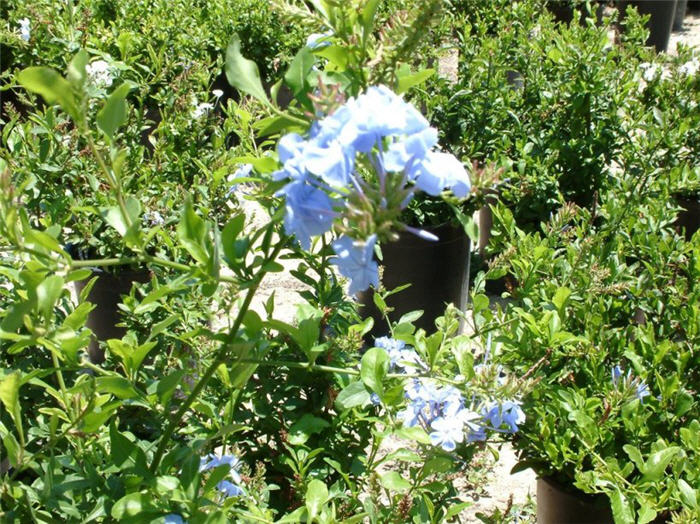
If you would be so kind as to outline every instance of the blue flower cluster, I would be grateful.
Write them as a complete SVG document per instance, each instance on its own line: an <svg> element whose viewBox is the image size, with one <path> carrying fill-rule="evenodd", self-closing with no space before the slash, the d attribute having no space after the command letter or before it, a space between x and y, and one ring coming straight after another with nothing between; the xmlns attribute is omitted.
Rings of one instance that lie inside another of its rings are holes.
<svg viewBox="0 0 700 524"><path fill-rule="evenodd" d="M471 189L469 177L462 163L452 155L435 150L438 133L415 108L384 86L377 86L346 102L329 115L315 122L306 138L293 132L280 138L277 149L282 168L273 174L274 179L288 181L277 195L285 198L285 230L296 237L304 249L309 249L311 237L329 232L336 221L341 222L358 209L357 203L376 214L389 210L399 211L407 206L417 189L437 197L447 188L460 198L466 197ZM350 279L350 294L378 284L378 268L373 256L377 227L366 227L362 232L351 227L332 244L336 255L333 263L337 265L341 274Z"/></svg>
<svg viewBox="0 0 700 524"><path fill-rule="evenodd" d="M200 472L211 470L223 465L228 465L230 469L230 475L233 482L225 479L217 483L217 489L226 497L231 497L244 495L245 491L239 486L242 482L238 469L240 462L238 458L233 455L223 455L219 457L214 454L209 454L200 459Z"/></svg>
<svg viewBox="0 0 700 524"><path fill-rule="evenodd" d="M384 349L388 354L390 358L390 370L397 369L403 371L412 371L419 368L426 369L426 365L415 350L407 346L403 341L387 337L375 338L375 346Z"/></svg>
<svg viewBox="0 0 700 524"><path fill-rule="evenodd" d="M408 401L407 407L398 413L398 419L407 427L421 426L428 432L433 445L440 446L447 451L455 450L457 444L465 441L470 442L483 441L487 439L487 431L514 433L518 431L518 424L525 422L525 416L518 401L510 400L503 401L479 399L476 394L472 396L471 402L467 403L459 390L451 385L438 386L432 378L415 378L404 387L405 397ZM387 337L375 338L375 346L384 349L390 357L390 368L406 373L428 368L414 349L406 345L403 341ZM500 367L497 381L502 381Z"/></svg>
<svg viewBox="0 0 700 524"><path fill-rule="evenodd" d="M617 388L622 385L624 389L633 388L635 396L639 401L643 403L643 399L651 394L648 385L643 380L633 376L630 369L624 377L623 374L623 369L618 365L614 365L611 371L611 379L614 387Z"/></svg>
<svg viewBox="0 0 700 524"><path fill-rule="evenodd" d="M405 387L405 396L410 404L397 415L405 426L411 427L419 425L429 432L431 442L447 451L451 451L466 438L467 442L485 441L487 437L487 430L506 433L514 433L518 431L518 424L525 422L525 415L521 409L519 402L510 400L503 401L493 400L484 402L474 397L470 405L466 404L464 398L457 388L450 386L438 386L429 379L415 379Z"/></svg>

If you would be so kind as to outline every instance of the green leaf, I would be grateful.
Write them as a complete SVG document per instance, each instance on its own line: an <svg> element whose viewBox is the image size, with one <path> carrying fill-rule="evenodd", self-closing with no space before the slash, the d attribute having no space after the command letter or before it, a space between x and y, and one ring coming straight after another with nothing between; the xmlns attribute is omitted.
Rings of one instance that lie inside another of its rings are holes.
<svg viewBox="0 0 700 524"><path fill-rule="evenodd" d="M95 432L101 428L118 408L122 405L122 401L115 401L104 405L99 408L99 411L93 411L89 413L82 419L81 426L82 431L86 433L91 433Z"/></svg>
<svg viewBox="0 0 700 524"><path fill-rule="evenodd" d="M655 510L648 506L642 503L638 513L637 520L637 524L646 524L652 521L656 518L657 514Z"/></svg>
<svg viewBox="0 0 700 524"><path fill-rule="evenodd" d="M389 471L379 476L380 484L386 489L401 493L407 492L411 487L411 483L405 479L396 471Z"/></svg>
<svg viewBox="0 0 700 524"><path fill-rule="evenodd" d="M230 85L249 95L253 96L267 105L271 105L263 87L260 78L258 67L254 62L243 57L240 50L240 36L234 35L229 44L226 51L225 66L225 71L226 77Z"/></svg>
<svg viewBox="0 0 700 524"><path fill-rule="evenodd" d="M296 446L304 444L310 437L313 434L322 432L326 428L330 426L330 423L326 420L306 413L289 428L289 443Z"/></svg>
<svg viewBox="0 0 700 524"><path fill-rule="evenodd" d="M118 232L121 236L130 241L135 238L135 233L139 230L141 210L142 211L140 201L131 196L126 199L125 206L128 220L131 224L130 227L120 207L116 206L102 209L101 214L104 220Z"/></svg>
<svg viewBox="0 0 700 524"><path fill-rule="evenodd" d="M396 93L399 94L404 93L411 88L424 82L435 73L435 69L426 69L411 74L409 66L405 65L405 70L402 66L397 73L397 88Z"/></svg>
<svg viewBox="0 0 700 524"><path fill-rule="evenodd" d="M109 431L110 437L110 457L113 463L118 467L122 467L129 458L134 458L140 455L143 460L145 460L145 455L141 449L125 436L117 430L116 426L112 420Z"/></svg>
<svg viewBox="0 0 700 524"><path fill-rule="evenodd" d="M97 391L101 393L109 393L120 399L129 399L139 397L140 395L136 389L126 378L119 376L103 376L95 379Z"/></svg>
<svg viewBox="0 0 700 524"><path fill-rule="evenodd" d="M662 477L667 467L671 461L682 449L676 446L672 446L653 453L646 462L644 466L642 482L656 482Z"/></svg>
<svg viewBox="0 0 700 524"><path fill-rule="evenodd" d="M94 309L95 305L88 302L83 302L76 307L65 319L62 325L73 330L78 330L84 326L89 313Z"/></svg>
<svg viewBox="0 0 700 524"><path fill-rule="evenodd" d="M284 77L285 82L290 88L294 96L297 97L305 92L309 86L307 78L315 62L315 56L308 47L303 46L293 59Z"/></svg>
<svg viewBox="0 0 700 524"><path fill-rule="evenodd" d="M552 302L562 316L563 316L563 309L566 304L572 292L569 288L563 287L559 287L555 293L554 297L552 298Z"/></svg>
<svg viewBox="0 0 700 524"><path fill-rule="evenodd" d="M617 489L610 494L611 505L614 519L616 524L635 524L634 512L631 505L619 489Z"/></svg>
<svg viewBox="0 0 700 524"><path fill-rule="evenodd" d="M623 445L623 449L641 472L644 468L644 461L641 453L639 449L629 444Z"/></svg>
<svg viewBox="0 0 700 524"><path fill-rule="evenodd" d="M360 374L362 380L366 386L379 395L380 399L384 396L383 380L387 373L390 360L389 356L385 350L381 348L370 348L363 356L361 360L361 369Z"/></svg>
<svg viewBox="0 0 700 524"><path fill-rule="evenodd" d="M358 406L363 406L370 402L370 395L362 381L357 381L351 383L342 390L338 395L335 401L336 410L345 411Z"/></svg>
<svg viewBox="0 0 700 524"><path fill-rule="evenodd" d="M143 360L146 356L156 345L158 341L153 341L147 342L141 345L135 346L119 339L108 339L107 344L111 352L120 357L123 362L125 367L129 373L134 373L140 366Z"/></svg>
<svg viewBox="0 0 700 524"><path fill-rule="evenodd" d="M22 425L21 410L19 399L19 389L22 383L21 373L17 371L0 378L0 400L13 420L22 441L24 440Z"/></svg>
<svg viewBox="0 0 700 524"><path fill-rule="evenodd" d="M156 391L162 406L167 406L172 395L184 376L188 371L181 369L174 371L159 381L157 385Z"/></svg>
<svg viewBox="0 0 700 524"><path fill-rule="evenodd" d="M685 480L679 478L678 483L678 488L680 492L681 500L683 504L693 509L697 509L698 507L696 492Z"/></svg>
<svg viewBox="0 0 700 524"><path fill-rule="evenodd" d="M204 246L207 233L207 226L203 219L197 215L190 199L188 198L185 205L181 219L177 227L177 234L180 242L190 254L193 258L202 264L208 263L208 256Z"/></svg>
<svg viewBox="0 0 700 524"><path fill-rule="evenodd" d="M84 83L86 78L86 68L89 58L88 53L82 48L73 58L68 66L67 75L69 81L77 87L81 87Z"/></svg>
<svg viewBox="0 0 700 524"><path fill-rule="evenodd" d="M319 514L320 510L327 500L329 495L327 487L321 480L313 479L309 484L306 492L305 503L309 516L307 521L310 522Z"/></svg>
<svg viewBox="0 0 700 524"><path fill-rule="evenodd" d="M327 59L338 70L345 70L350 60L350 53L348 49L343 46L333 45L324 47L313 50L313 54Z"/></svg>
<svg viewBox="0 0 700 524"><path fill-rule="evenodd" d="M126 495L117 501L112 508L111 512L111 516L119 521L123 521L129 517L143 517L143 513L154 511L156 509L152 502L153 498L152 494L146 493L131 493Z"/></svg>
<svg viewBox="0 0 700 524"><path fill-rule="evenodd" d="M221 234L221 240L224 253L228 264L232 269L240 264L240 260L235 249L235 244L239 235L243 230L245 223L245 215L241 213L241 214L234 216L224 227Z"/></svg>
<svg viewBox="0 0 700 524"><path fill-rule="evenodd" d="M112 141L116 132L127 120L127 106L125 98L133 86L129 83L125 82L115 89L107 99L103 107L97 114L97 124L101 131Z"/></svg>
<svg viewBox="0 0 700 524"><path fill-rule="evenodd" d="M47 319L51 315L54 305L62 293L64 282L62 277L58 275L52 275L43 280L36 288L37 304L38 309Z"/></svg>
<svg viewBox="0 0 700 524"><path fill-rule="evenodd" d="M79 112L78 107L75 100L70 83L55 71L47 67L29 67L20 72L17 76L17 82L29 91L40 95L50 104L59 104L74 120L78 120Z"/></svg>

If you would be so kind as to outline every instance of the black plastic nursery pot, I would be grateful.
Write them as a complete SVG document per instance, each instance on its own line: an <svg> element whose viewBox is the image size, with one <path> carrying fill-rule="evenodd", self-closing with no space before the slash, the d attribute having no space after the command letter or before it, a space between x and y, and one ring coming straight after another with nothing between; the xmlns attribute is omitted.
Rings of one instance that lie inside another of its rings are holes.
<svg viewBox="0 0 700 524"><path fill-rule="evenodd" d="M381 245L383 273L382 282L385 288L392 289L404 284L411 284L410 287L387 298L387 304L395 309L389 316L392 321L398 321L403 314L416 310L424 311L423 316L415 323L416 327L429 331L433 329L435 319L444 314L446 304L451 303L462 310L466 307L469 283L470 247L469 239L461 227L448 224L432 228L425 228L438 237L438 241L428 241L406 232L401 233L399 241ZM358 300L361 306L359 311L361 316L366 317L371 316L374 320L374 327L369 336L376 337L387 335L388 328L375 305L373 299L374 291L369 290L358 294Z"/></svg>
<svg viewBox="0 0 700 524"><path fill-rule="evenodd" d="M700 228L700 195L692 197L690 196L676 196L675 199L676 204L683 209L678 214L674 225L679 232L683 231L688 242L692 237Z"/></svg>
<svg viewBox="0 0 700 524"><path fill-rule="evenodd" d="M650 16L647 26L650 32L646 45L655 47L658 53L667 50L667 48L675 16L677 0L634 0L620 2L621 13L623 16L628 5L635 6L640 14Z"/></svg>
<svg viewBox="0 0 700 524"><path fill-rule="evenodd" d="M565 24L570 24L574 19L575 12L579 12L579 23L584 26L587 15L584 9L585 2L575 2L572 0L549 0L546 5L547 9L553 16L555 21ZM605 1L591 1L593 14L598 25L602 22Z"/></svg>
<svg viewBox="0 0 700 524"><path fill-rule="evenodd" d="M609 498L604 495L588 495L572 486L565 487L550 477L543 477L537 479L537 524L614 524Z"/></svg>
<svg viewBox="0 0 700 524"><path fill-rule="evenodd" d="M86 324L94 334L88 346L88 354L91 361L97 364L104 362L104 350L100 348L99 341L104 341L113 338L120 338L127 332L124 328L116 326L120 321L118 304L122 301L120 296L129 294L134 282L144 283L150 281L150 271L146 269L120 271L116 274L105 272L94 272L92 276L98 277L87 298L89 302L95 304L95 308L89 313ZM90 279L75 282L76 291L79 295Z"/></svg>
<svg viewBox="0 0 700 524"><path fill-rule="evenodd" d="M681 31L683 28L684 20L687 8L687 0L677 0L676 8L674 17L673 26L673 31Z"/></svg>

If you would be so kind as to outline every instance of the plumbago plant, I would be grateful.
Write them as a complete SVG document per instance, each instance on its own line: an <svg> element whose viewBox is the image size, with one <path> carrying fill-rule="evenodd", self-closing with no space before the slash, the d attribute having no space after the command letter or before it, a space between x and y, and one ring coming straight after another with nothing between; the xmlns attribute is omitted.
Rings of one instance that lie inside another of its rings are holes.
<svg viewBox="0 0 700 524"><path fill-rule="evenodd" d="M698 234L688 240L676 226L678 209L670 198L678 182L667 177L676 170L665 163L668 151L658 146L676 134L650 123L665 116L659 110L638 128L643 131L623 149L624 165L613 191L601 194L598 206L590 211L568 204L543 225L543 233L527 234L517 228L512 215L502 207L495 213L497 226L508 240L504 253L493 263L490 273L508 272L512 278L508 294L512 301L492 322L501 326L496 340L500 345L499 361L516 373L529 374L537 383L522 401L529 418L513 441L521 457L520 468L532 467L539 475L549 477L566 489L607 494L617 523L649 522L660 519L694 523L700 515L698 484L700 465L698 451L698 337L700 330L698 282Z"/></svg>
<svg viewBox="0 0 700 524"><path fill-rule="evenodd" d="M4 450L0 470L0 513L3 521L264 522L441 522L456 516L465 505L451 481L463 474L473 453L492 437L517 431L525 417L516 399L520 386L485 359L474 362L485 333L458 337L458 314L449 309L431 334L411 326L417 313L404 318L361 356L362 340L372 321L359 322L330 267L336 266L353 291L378 282L373 246L404 228L397 216L420 188L434 195L450 189L455 199L467 195L470 181L460 161L436 149L436 133L416 110L387 87L377 86L345 96L337 87L298 97L312 104L314 118L303 119L295 108L286 114L268 102L273 120L295 129L279 138L276 154L263 155L241 171L237 182L255 183L256 198L272 210L268 224L248 233L244 214L233 214L220 231L215 221L201 217L187 200L175 228L176 238L144 221L140 195L125 191L120 131L129 119L128 86L115 85L96 114L96 127L85 107L86 56L80 51L71 63L66 77L47 67L31 67L18 74L17 82L64 112L100 170L100 183L112 204L101 215L123 245L123 257L76 260L63 247L65 230L45 226L24 202L30 183L2 165L0 212L3 244L0 335L3 345L0 381L0 436ZM106 361L98 366L83 354L91 335L84 323L93 306L86 300L93 278L75 300L69 295L68 284L90 278L92 269L138 263L153 269L152 280L122 299L130 318L148 315L152 323L106 342ZM250 307L266 274L282 270L278 260L284 254L302 261L295 273L309 285L293 325L274 318L274 298L265 302L264 317ZM211 325L185 329L188 302L215 295L233 314L219 329ZM228 53L228 74L264 99L256 67L239 55L235 39ZM392 451L381 445L390 437L405 438L406 448ZM166 252L153 249L160 241L169 244Z"/></svg>

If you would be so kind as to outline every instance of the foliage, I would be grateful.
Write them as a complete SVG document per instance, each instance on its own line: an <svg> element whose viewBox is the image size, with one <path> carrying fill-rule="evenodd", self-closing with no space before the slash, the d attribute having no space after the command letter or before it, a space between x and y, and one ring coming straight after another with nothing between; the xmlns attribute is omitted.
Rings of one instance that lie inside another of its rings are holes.
<svg viewBox="0 0 700 524"><path fill-rule="evenodd" d="M664 114L658 109L638 123L638 134L621 149L621 170L610 191L601 193L598 205L590 211L572 204L562 207L543 227L543 233L525 233L517 227L510 211L500 207L495 214L504 252L484 275L488 278L510 273L512 284L507 294L512 300L494 322L502 326L498 338L502 363L519 374L534 378L537 384L524 401L524 410L534 413L514 442L521 454L521 465L590 493L602 492L609 495L616 522L646 522L678 512L679 518L697 519L696 487L700 464L692 436L697 424L698 355L696 350L700 325L697 285L698 235L687 241L675 227L678 209L670 196L681 181L667 173L683 171L685 184L698 182L685 165L685 157L658 147L659 142L671 143L678 130L658 126L657 119L674 118L676 109ZM673 168L665 163L672 157L681 165Z"/></svg>

